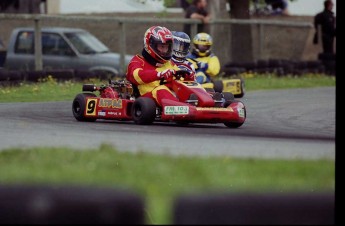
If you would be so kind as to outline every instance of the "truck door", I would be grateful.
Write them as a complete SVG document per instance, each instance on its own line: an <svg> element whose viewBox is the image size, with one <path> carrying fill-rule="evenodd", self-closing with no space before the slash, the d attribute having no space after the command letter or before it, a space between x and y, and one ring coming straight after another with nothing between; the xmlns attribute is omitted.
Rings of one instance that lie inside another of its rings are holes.
<svg viewBox="0 0 345 226"><path fill-rule="evenodd" d="M27 31L23 31L19 32L15 42L14 49L13 51L7 51L6 65L8 69L21 70L34 70L35 68L34 47L34 37L33 32Z"/></svg>
<svg viewBox="0 0 345 226"><path fill-rule="evenodd" d="M45 70L54 69L72 69L76 67L78 60L75 53L69 45L59 34L51 33L42 33L42 45L43 63L43 67Z"/></svg>

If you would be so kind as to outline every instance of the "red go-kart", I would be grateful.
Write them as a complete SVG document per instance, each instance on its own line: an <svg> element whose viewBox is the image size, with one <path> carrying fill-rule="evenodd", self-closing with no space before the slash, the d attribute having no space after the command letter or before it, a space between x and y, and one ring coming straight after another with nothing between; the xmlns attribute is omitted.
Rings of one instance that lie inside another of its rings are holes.
<svg viewBox="0 0 345 226"><path fill-rule="evenodd" d="M207 91L197 82L183 80L183 75L186 71L177 71L173 80L165 83L175 94L179 101L174 101L166 99L162 99L162 107L158 106L153 99L146 97L139 97L137 87L125 80L111 81L106 85L97 86L93 84L83 84L83 93L77 94L73 101L72 108L74 117L79 121L95 121L98 119L121 120L132 120L137 124L151 124L155 121L171 122L175 122L181 125L186 125L189 123L221 123L230 128L238 128L244 124L246 117L246 109L244 104L240 100L235 100L234 95L230 92L225 92L221 93L208 90ZM100 91L98 96L93 92Z"/></svg>

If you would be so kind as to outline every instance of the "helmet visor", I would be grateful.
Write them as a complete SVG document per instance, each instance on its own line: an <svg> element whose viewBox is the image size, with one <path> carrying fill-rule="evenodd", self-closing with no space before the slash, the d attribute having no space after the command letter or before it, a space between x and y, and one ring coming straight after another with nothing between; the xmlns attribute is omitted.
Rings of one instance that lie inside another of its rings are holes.
<svg viewBox="0 0 345 226"><path fill-rule="evenodd" d="M167 60L171 59L172 53L172 40L167 41L166 43L162 43L161 41L152 39L154 40L151 41L151 47L157 55L166 60Z"/></svg>
<svg viewBox="0 0 345 226"><path fill-rule="evenodd" d="M186 42L182 40L174 39L173 44L173 54L178 57L183 58L188 54L190 47L190 42Z"/></svg>
<svg viewBox="0 0 345 226"><path fill-rule="evenodd" d="M211 49L209 48L212 46L208 45L202 45L198 44L200 45L196 45L196 48L201 52L205 52Z"/></svg>

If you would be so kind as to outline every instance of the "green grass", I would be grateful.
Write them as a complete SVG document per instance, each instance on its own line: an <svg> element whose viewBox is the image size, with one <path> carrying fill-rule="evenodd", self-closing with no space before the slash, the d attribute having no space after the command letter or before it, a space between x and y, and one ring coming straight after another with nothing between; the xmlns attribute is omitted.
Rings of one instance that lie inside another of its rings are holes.
<svg viewBox="0 0 345 226"><path fill-rule="evenodd" d="M127 189L145 197L146 202L145 216L148 224L171 224L173 200L180 194L186 194L198 192L216 192L220 191L233 192L294 192L298 191L305 192L334 192L335 182L335 176L334 161L328 160L272 160L244 159L225 157L176 157L165 155L157 155L145 153L134 153L120 152L107 145L102 145L99 149L78 151L65 148L41 148L19 149L8 149L0 152L0 183L5 184L52 184L97 186Z"/></svg>
<svg viewBox="0 0 345 226"><path fill-rule="evenodd" d="M46 101L72 101L76 95L82 91L82 83L78 83L70 81L58 82L53 77L47 77L49 78L37 83L22 83L14 86L5 86L0 89L0 102L23 102ZM274 89L303 88L327 86L335 86L336 80L334 76L312 74L301 76L290 76L278 77L274 75L266 75L242 74L245 81L246 92L255 90ZM93 80L85 81L83 82L99 85L108 83L107 81Z"/></svg>
<svg viewBox="0 0 345 226"><path fill-rule="evenodd" d="M329 76L321 74L306 74L302 76L286 76L278 77L272 74L270 75L263 75L247 74L243 75L245 82L247 92L248 91L258 90L279 89L307 88L315 87L334 86L336 85L336 80L335 76Z"/></svg>
<svg viewBox="0 0 345 226"><path fill-rule="evenodd" d="M25 83L25 82L15 85L5 86L0 89L0 102L29 102L50 101L54 101L73 100L76 94L80 93L82 90L82 83L78 82L80 83L70 81L58 82L52 77L47 77L49 78L40 82L34 83ZM96 82L92 80L90 81L84 81L90 83Z"/></svg>

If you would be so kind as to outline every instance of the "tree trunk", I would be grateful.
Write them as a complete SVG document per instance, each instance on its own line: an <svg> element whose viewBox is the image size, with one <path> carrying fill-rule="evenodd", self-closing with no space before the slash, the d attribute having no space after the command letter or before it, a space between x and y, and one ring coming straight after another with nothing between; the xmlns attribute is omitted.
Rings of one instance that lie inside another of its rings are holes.
<svg viewBox="0 0 345 226"><path fill-rule="evenodd" d="M213 50L216 49L219 51L213 53L219 58L221 65L223 65L227 63L224 59L231 59L231 50L226 48L224 48L224 44L222 43L227 43L231 42L231 33L230 26L228 25L217 25L213 24L210 28L210 33L213 39ZM217 19L229 19L229 14L226 8L227 2L226 0L209 0L208 3L208 10L211 14L212 20Z"/></svg>
<svg viewBox="0 0 345 226"><path fill-rule="evenodd" d="M226 64L223 59L229 59L233 62L244 62L253 61L254 56L253 53L253 49L251 29L251 25L242 25L236 24L228 25L218 25L214 24L208 29L213 39L213 47L219 51L213 53L218 56L222 65ZM249 19L250 17L249 12L250 0L208 0L208 10L211 14L212 20L219 19L239 19ZM224 43L231 43L229 49L224 48Z"/></svg>
<svg viewBox="0 0 345 226"><path fill-rule="evenodd" d="M254 60L253 47L252 36L252 32L251 25L242 24L231 24L231 54L232 58L231 58L233 62L249 62ZM239 19L250 19L249 10L250 4L250 0L228 0L230 7L230 18Z"/></svg>

